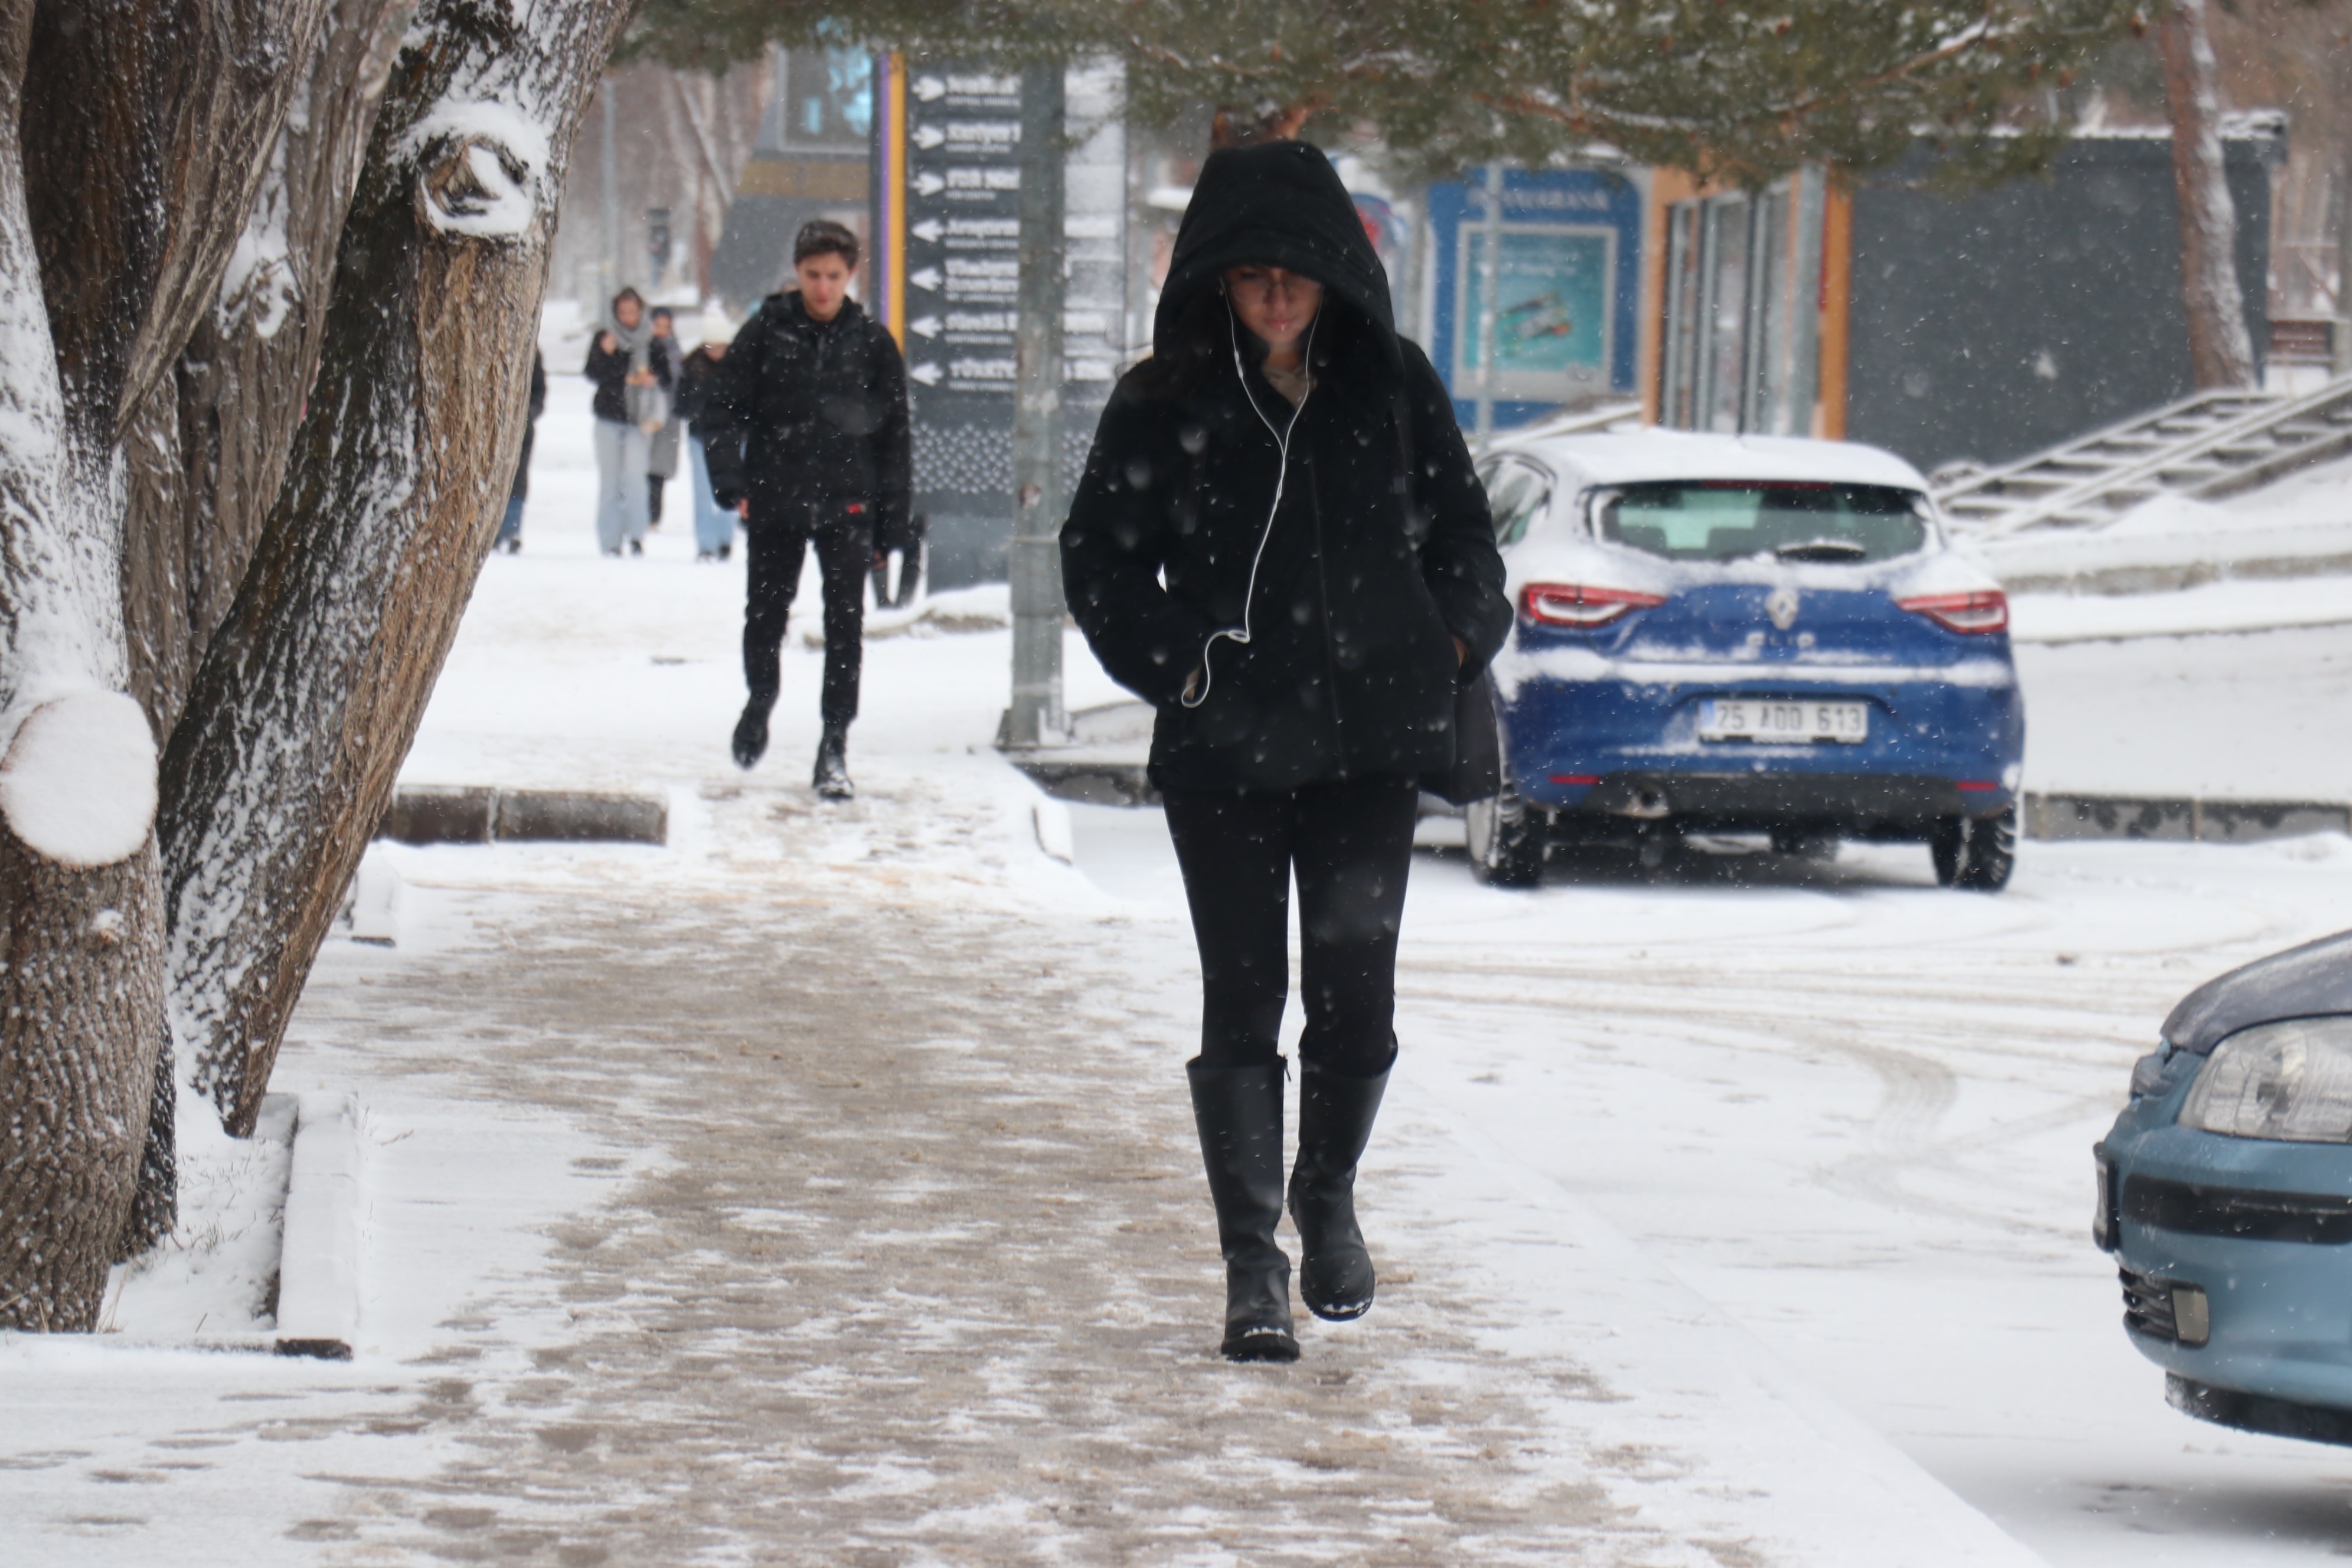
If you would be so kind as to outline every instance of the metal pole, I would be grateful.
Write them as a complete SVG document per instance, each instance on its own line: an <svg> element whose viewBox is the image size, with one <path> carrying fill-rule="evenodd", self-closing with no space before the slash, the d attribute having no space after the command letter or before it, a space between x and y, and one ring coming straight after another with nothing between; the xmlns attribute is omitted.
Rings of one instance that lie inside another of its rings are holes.
<svg viewBox="0 0 2352 1568"><path fill-rule="evenodd" d="M2348 145L2339 153L2335 180L2335 224L2337 257L2335 323L2333 333L2331 374L2336 377L2352 376L2352 145Z"/></svg>
<svg viewBox="0 0 2352 1568"><path fill-rule="evenodd" d="M618 208L614 92L614 81L608 75L601 85L601 128L600 253L599 271L602 297L595 303L597 318L600 321L618 287Z"/></svg>
<svg viewBox="0 0 2352 1568"><path fill-rule="evenodd" d="M1065 609L1057 539L1063 514L1061 415L1066 293L1065 86L1063 67L1053 65L1026 69L1022 84L1019 225L1020 268L1015 330L1016 394L1013 449L1014 507L1010 570L1013 632L1012 700L1002 731L1002 744L1016 748L1035 747L1066 731L1061 658Z"/></svg>
<svg viewBox="0 0 2352 1568"><path fill-rule="evenodd" d="M1486 166L1485 185L1486 204L1482 232L1484 270L1479 280L1477 339L1479 370L1475 436L1482 446L1492 434L1496 373L1495 362L1500 264L1501 224L1504 173L1502 165L1496 162Z"/></svg>

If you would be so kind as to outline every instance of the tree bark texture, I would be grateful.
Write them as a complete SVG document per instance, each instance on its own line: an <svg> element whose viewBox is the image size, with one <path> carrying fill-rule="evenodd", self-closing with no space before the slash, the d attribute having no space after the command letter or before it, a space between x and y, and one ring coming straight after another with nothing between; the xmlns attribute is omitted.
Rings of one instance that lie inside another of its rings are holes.
<svg viewBox="0 0 2352 1568"><path fill-rule="evenodd" d="M162 380L215 294L294 96L320 37L327 0L43 0L36 8L23 117L28 197L61 373L76 432L94 449L112 446L129 412Z"/></svg>
<svg viewBox="0 0 2352 1568"><path fill-rule="evenodd" d="M152 779L129 780L128 843L88 857L38 848L17 830L55 783L54 761L20 752L26 721L69 705L118 702L127 660L114 579L120 565L121 518L92 453L77 450L31 223L22 130L37 17L32 0L0 3L0 1328L91 1329L131 1202L162 1025L160 894L151 806L138 803Z"/></svg>
<svg viewBox="0 0 2352 1568"><path fill-rule="evenodd" d="M146 1134L163 1018L163 960L156 856L152 839L131 859L95 869L70 869L34 853L0 826L0 883L33 919L8 922L5 971L0 971L0 1016L38 1022L0 1034L0 1216L7 1226L0 1239L0 1328L86 1331L97 1327L110 1265L121 1255Z"/></svg>
<svg viewBox="0 0 2352 1568"><path fill-rule="evenodd" d="M2200 389L2250 388L2256 380L2254 353L2245 321L2244 298L2235 267L2236 216L2226 180L2219 96L2219 69L2211 40L2208 0L2173 0L2158 28L2171 132L2172 161L2179 214L2183 300L2187 317L2194 384Z"/></svg>
<svg viewBox="0 0 2352 1568"><path fill-rule="evenodd" d="M337 246L391 64L416 0L330 0L301 83L265 163L244 228L212 300L169 372L150 385L122 425L127 494L121 594L131 659L130 685L157 736L170 736L201 653L226 612L282 481L294 432L318 363ZM168 1234L176 1215L176 1084L168 1030L158 1058L148 1132L122 1255L133 1257Z"/></svg>
<svg viewBox="0 0 2352 1568"><path fill-rule="evenodd" d="M282 482L293 436L318 363L337 247L389 70L416 0L331 0L300 89L273 148L225 276L167 375L155 381L126 423L128 517L123 595L132 657L131 685L160 737L173 729L197 662L229 606Z"/></svg>
<svg viewBox="0 0 2352 1568"><path fill-rule="evenodd" d="M206 650L167 755L161 820L171 921L170 987L175 1034L195 1051L195 1078L237 1135L250 1131L291 1009L343 891L381 815L504 508L519 446L563 155L630 5L624 0L426 0L394 66L341 245L319 379L279 496L231 610Z"/></svg>

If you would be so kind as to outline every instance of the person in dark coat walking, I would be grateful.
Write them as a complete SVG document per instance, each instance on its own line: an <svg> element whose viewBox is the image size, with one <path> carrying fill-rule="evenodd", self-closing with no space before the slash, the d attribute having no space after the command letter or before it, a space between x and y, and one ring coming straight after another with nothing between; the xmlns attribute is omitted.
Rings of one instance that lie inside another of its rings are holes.
<svg viewBox="0 0 2352 1568"><path fill-rule="evenodd" d="M763 755L780 682L779 650L808 545L814 542L822 572L825 655L821 711L824 731L812 781L825 798L846 799L854 793L845 761L847 731L857 711L865 585L877 534L893 538L905 530L911 482L910 428L904 361L892 336L845 294L860 254L856 237L841 224L820 219L803 225L793 242L797 290L769 296L735 338L719 368L701 421L714 495L720 505L739 508L746 521L747 606L742 654L749 698L731 741L736 763L749 770Z"/></svg>
<svg viewBox="0 0 2352 1568"><path fill-rule="evenodd" d="M519 553L521 543L521 521L528 493L530 464L535 442L535 426L546 407L547 387L542 355L535 347L530 382L528 415L509 503L492 549L503 549L509 553Z"/></svg>
<svg viewBox="0 0 2352 1568"><path fill-rule="evenodd" d="M684 357L673 408L674 418L686 422L686 447L693 492L694 523L698 562L726 561L730 555L738 519L734 510L719 508L711 491L702 417L709 391L727 351L726 341L707 342Z"/></svg>
<svg viewBox="0 0 2352 1568"><path fill-rule="evenodd" d="M1298 885L1304 995L1298 1152L1286 1194L1302 1247L1299 1294L1318 1318L1350 1320L1371 1306L1376 1277L1354 1213L1353 1182L1395 1058L1393 973L1421 778L1454 766L1455 692L1500 648L1512 621L1488 510L1444 388L1421 351L1395 334L1387 279L1337 173L1314 147L1280 142L1215 152L1204 165L1181 226L1155 323L1153 355L1121 380L1104 413L1060 542L1070 608L1107 671L1158 708L1149 774L1161 792L1195 926L1204 987L1201 1052L1186 1069L1228 1277L1223 1353L1235 1360L1295 1360L1289 1261L1275 1237L1286 1194L1282 1161L1285 1064L1276 1044L1287 992L1288 887Z"/></svg>

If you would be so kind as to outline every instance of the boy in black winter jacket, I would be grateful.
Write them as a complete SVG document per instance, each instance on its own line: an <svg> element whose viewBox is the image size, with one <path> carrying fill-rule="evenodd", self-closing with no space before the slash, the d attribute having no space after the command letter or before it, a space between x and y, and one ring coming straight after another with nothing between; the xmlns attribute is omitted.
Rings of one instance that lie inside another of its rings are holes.
<svg viewBox="0 0 2352 1568"><path fill-rule="evenodd" d="M749 699L732 739L734 760L748 770L763 755L780 682L779 651L807 546L814 542L822 572L826 652L821 710L824 731L813 782L825 798L848 799L854 791L845 767L845 733L857 710L865 579L872 563L878 524L885 538L903 531L910 503L910 436L904 363L894 339L845 292L860 256L856 237L838 223L817 219L801 228L793 247L799 289L770 296L737 336L718 369L701 420L714 499L745 517L748 584L743 654Z"/></svg>

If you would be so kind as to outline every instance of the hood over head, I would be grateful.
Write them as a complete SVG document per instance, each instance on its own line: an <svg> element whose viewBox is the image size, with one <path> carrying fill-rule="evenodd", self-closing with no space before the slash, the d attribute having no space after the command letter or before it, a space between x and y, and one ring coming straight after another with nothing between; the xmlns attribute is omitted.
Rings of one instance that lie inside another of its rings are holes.
<svg viewBox="0 0 2352 1568"><path fill-rule="evenodd" d="M1204 289L1213 289L1224 270L1244 263L1279 267L1314 279L1369 321L1391 361L1399 355L1388 279L1352 201L1327 156L1319 149L1299 142L1271 142L1216 151L1204 163L1180 226L1154 323L1155 353L1172 353L1184 309Z"/></svg>

